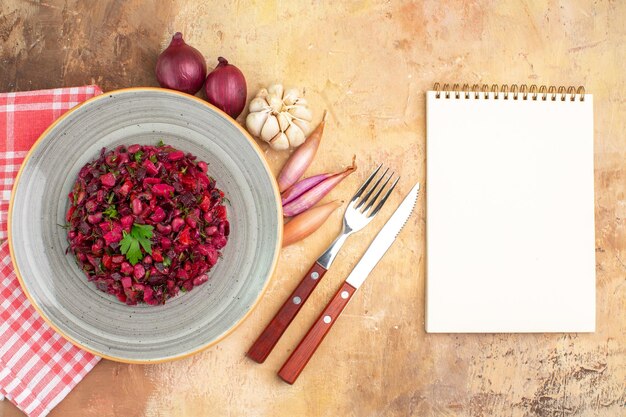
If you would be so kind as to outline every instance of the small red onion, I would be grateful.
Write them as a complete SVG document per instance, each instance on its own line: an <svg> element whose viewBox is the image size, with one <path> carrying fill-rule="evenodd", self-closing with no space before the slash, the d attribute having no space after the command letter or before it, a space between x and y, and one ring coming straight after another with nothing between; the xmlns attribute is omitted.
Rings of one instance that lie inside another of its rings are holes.
<svg viewBox="0 0 626 417"><path fill-rule="evenodd" d="M196 49L186 44L184 41L181 33L177 32L173 37L169 46L159 55L156 66L156 77L161 87L177 90L193 95L201 89L207 72L206 63L202 54Z"/></svg>
<svg viewBox="0 0 626 417"><path fill-rule="evenodd" d="M245 106L247 95L247 88L245 79L243 73L235 66L231 64L223 57L218 57L219 62L215 69L207 76L204 88L208 101L225 112L233 118L236 118L241 113Z"/></svg>

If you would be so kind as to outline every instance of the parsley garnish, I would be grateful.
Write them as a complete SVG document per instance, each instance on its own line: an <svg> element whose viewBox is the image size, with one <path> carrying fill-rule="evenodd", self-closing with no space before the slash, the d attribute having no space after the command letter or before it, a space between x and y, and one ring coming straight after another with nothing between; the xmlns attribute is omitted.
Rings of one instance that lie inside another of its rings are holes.
<svg viewBox="0 0 626 417"><path fill-rule="evenodd" d="M158 147L162 147L166 145L165 144L163 141L164 140L160 140L157 145Z"/></svg>
<svg viewBox="0 0 626 417"><path fill-rule="evenodd" d="M143 152L140 150L134 154L134 159L137 163L141 162L141 159L143 155Z"/></svg>
<svg viewBox="0 0 626 417"><path fill-rule="evenodd" d="M141 249L142 247L146 253L151 254L151 242L150 240L153 236L153 226L137 224L133 224L130 234L123 231L123 238L120 245L121 251L132 265L136 265L143 256Z"/></svg>
<svg viewBox="0 0 626 417"><path fill-rule="evenodd" d="M105 211L102 213L110 219L114 219L118 217L118 213L116 209L115 205L109 205Z"/></svg>
<svg viewBox="0 0 626 417"><path fill-rule="evenodd" d="M164 267L168 267L170 266L172 261L171 260L169 257L165 256L163 260L163 263Z"/></svg>
<svg viewBox="0 0 626 417"><path fill-rule="evenodd" d="M153 156L152 154L149 158L151 162L156 163L157 163L157 156L153 154Z"/></svg>

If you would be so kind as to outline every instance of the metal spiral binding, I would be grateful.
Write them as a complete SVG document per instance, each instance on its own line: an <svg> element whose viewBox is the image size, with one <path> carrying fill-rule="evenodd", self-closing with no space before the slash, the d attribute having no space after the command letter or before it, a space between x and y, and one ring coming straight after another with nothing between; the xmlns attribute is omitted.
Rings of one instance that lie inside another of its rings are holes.
<svg viewBox="0 0 626 417"><path fill-rule="evenodd" d="M487 84L473 84L470 88L469 84L463 84L460 88L458 83L453 84L451 89L447 82L440 87L440 83L435 83L433 88L435 92L435 98L442 98L449 99L453 97L460 100L461 96L468 100L472 94L475 99L479 99L481 95L485 99L493 98L498 99L501 97L506 100L510 98L514 100L526 100L530 99L535 101L540 100L545 101L549 100L554 101L576 101L577 97L580 102L585 101L585 90L583 86L576 87L572 86L547 86L543 85L539 86L533 84L529 86L525 84L520 85L514 84L509 85L507 84L493 84L490 86Z"/></svg>

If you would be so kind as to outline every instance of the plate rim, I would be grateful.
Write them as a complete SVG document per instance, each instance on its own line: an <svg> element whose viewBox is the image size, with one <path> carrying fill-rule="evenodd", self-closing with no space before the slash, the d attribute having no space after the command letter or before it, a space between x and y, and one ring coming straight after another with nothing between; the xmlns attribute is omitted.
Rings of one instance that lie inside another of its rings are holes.
<svg viewBox="0 0 626 417"><path fill-rule="evenodd" d="M274 279L283 239L283 225L282 206L278 184L259 145L243 127L223 111L210 103L196 96L174 90L157 87L131 87L103 92L78 104L67 111L48 126L37 139L24 157L14 181L11 192L7 220L7 240L9 248L11 261L22 290L31 304L47 324L65 339L77 347L101 358L108 359L116 362L132 364L151 364L169 362L189 357L208 349L223 340L238 328L251 314L256 308ZM169 356L152 359L133 359L111 355L88 348L59 329L43 311L29 292L24 282L15 258L12 240L12 223L14 199L16 190L20 180L23 169L35 150L48 135L55 126L68 118L77 110L82 107L103 99L110 98L110 95L150 91L181 96L186 99L191 99L216 112L225 118L227 122L236 127L252 145L254 150L262 162L263 167L270 178L277 210L278 237L268 276L260 292L249 309L237 322L211 342L204 344L193 350L176 355Z"/></svg>

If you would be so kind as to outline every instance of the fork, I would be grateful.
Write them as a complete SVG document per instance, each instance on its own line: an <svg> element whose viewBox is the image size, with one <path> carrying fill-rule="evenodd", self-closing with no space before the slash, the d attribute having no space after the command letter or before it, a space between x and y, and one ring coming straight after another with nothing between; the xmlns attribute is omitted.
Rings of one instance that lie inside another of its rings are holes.
<svg viewBox="0 0 626 417"><path fill-rule="evenodd" d="M383 165L379 165L358 189L352 198L344 214L343 223L343 231L313 264L298 285L254 343L247 353L248 357L259 363L263 363L322 278L329 269L342 246L350 235L364 228L375 217L387 200L390 194L395 187L399 178L394 181L383 196L379 199L395 173L390 174L381 186L379 186L389 171L388 167L384 172L375 182L373 186L365 193L368 187L376 177Z"/></svg>

